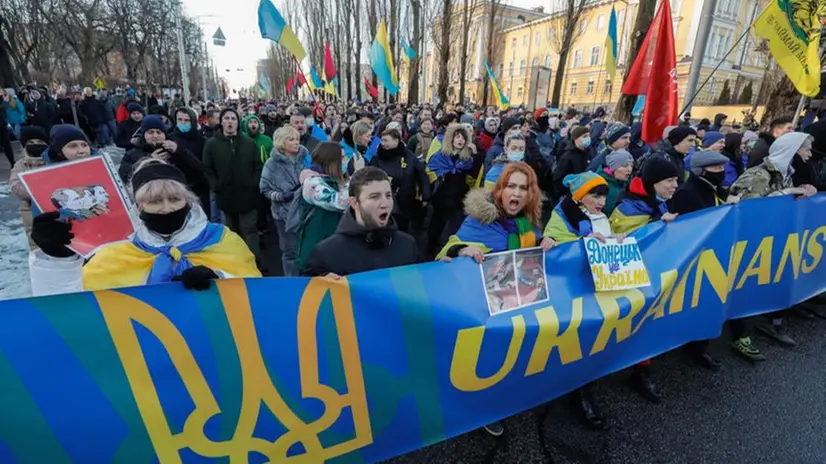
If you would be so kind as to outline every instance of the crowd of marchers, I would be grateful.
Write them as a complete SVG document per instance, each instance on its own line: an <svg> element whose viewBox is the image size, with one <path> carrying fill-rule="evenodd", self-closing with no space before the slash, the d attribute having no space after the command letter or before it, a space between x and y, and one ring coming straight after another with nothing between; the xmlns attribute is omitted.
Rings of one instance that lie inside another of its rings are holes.
<svg viewBox="0 0 826 464"><path fill-rule="evenodd" d="M208 289L213 279L267 275L340 277L367 271L439 259L447 262L465 256L482 263L488 253L534 247L546 249L586 237L620 240L652 221L672 222L689 213L749 199L779 195L812 196L826 187L826 120L797 132L787 117L771 121L764 132L728 122L725 115L668 127L653 146L641 140L641 124L612 121L601 108L588 115L571 108L563 113L551 108L438 107L402 104L238 101L227 103L159 101L147 110L140 97L129 92L112 110L116 124L27 124L13 129L25 152L14 164L11 181L31 243L30 272L37 295L179 281L188 289ZM126 150L118 171L137 207L138 227L130 242L108 245L86 261L66 247L73 237L72 225L54 213L32 213L31 200L19 180L20 172L96 155L96 148L113 143ZM785 347L797 343L785 333L783 323L789 311L804 317L823 317L812 301L762 317L728 321L734 353L753 363L765 360L753 337L757 331ZM571 394L572 403L588 426L602 429L606 422L588 385ZM629 384L649 401L662 401L652 368L654 359L633 366ZM261 239L271 228L277 232L283 269L267 269L260 254ZM711 371L721 368L703 340L683 347L690 359ZM498 436L505 428L498 421L484 428ZM4 110L8 114L23 103L10 104L6 93ZM84 102L98 98L89 88Z"/></svg>

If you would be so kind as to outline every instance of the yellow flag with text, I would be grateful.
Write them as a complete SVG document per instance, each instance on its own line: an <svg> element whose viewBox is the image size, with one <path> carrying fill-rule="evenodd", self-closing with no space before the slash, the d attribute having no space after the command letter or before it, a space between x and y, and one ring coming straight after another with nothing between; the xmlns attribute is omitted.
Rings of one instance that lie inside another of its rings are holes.
<svg viewBox="0 0 826 464"><path fill-rule="evenodd" d="M822 21L826 13L826 2L806 0L772 0L753 25L756 35L768 41L771 54L801 94L812 97L818 95L820 88L820 65L819 49Z"/></svg>

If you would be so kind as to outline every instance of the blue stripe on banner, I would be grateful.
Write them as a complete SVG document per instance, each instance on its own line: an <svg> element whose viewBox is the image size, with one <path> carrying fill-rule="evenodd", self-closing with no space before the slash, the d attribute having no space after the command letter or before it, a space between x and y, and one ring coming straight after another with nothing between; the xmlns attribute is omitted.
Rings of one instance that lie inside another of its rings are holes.
<svg viewBox="0 0 826 464"><path fill-rule="evenodd" d="M373 271L338 280L295 278L227 279L205 292L187 291L175 284L0 302L0 401L0 463L122 462L139 455L141 462L224 462L286 462L287 457L302 457L305 462L363 463L380 461L455 436L544 403L592 381L690 342L719 336L725 321L786 308L826 291L826 194L809 199L782 197L746 201L682 216L672 224L651 223L635 233L652 284L645 288L596 294L582 241L556 247L544 256L550 300L490 317L479 266L468 259Z"/></svg>

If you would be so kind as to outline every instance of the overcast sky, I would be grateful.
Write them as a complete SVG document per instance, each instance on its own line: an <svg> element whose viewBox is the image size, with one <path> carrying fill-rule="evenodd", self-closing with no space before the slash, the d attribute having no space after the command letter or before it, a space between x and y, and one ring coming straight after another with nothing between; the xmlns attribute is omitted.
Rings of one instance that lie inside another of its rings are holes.
<svg viewBox="0 0 826 464"><path fill-rule="evenodd" d="M256 61L266 56L266 50L269 41L260 37L257 22L257 11L259 0L182 0L186 14L200 20L208 36L208 53L215 62L219 75L227 78L231 87L245 87L253 85L256 81ZM522 7L549 6L551 0L506 0L509 4ZM225 48L213 46L211 37L219 25L227 39ZM275 0L275 5L280 6L282 0Z"/></svg>

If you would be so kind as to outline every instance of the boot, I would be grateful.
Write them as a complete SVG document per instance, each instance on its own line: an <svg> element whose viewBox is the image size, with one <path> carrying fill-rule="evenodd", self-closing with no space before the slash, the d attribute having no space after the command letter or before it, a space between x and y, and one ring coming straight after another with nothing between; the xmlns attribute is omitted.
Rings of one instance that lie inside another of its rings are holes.
<svg viewBox="0 0 826 464"><path fill-rule="evenodd" d="M573 393L572 398L572 406L580 416L586 426L595 430L603 430L605 427L605 422L599 411L588 386L584 386Z"/></svg>
<svg viewBox="0 0 826 464"><path fill-rule="evenodd" d="M658 390L656 385L650 377L650 372L648 367L636 366L630 380L632 388L649 401L653 403L660 403L662 399L662 395Z"/></svg>

